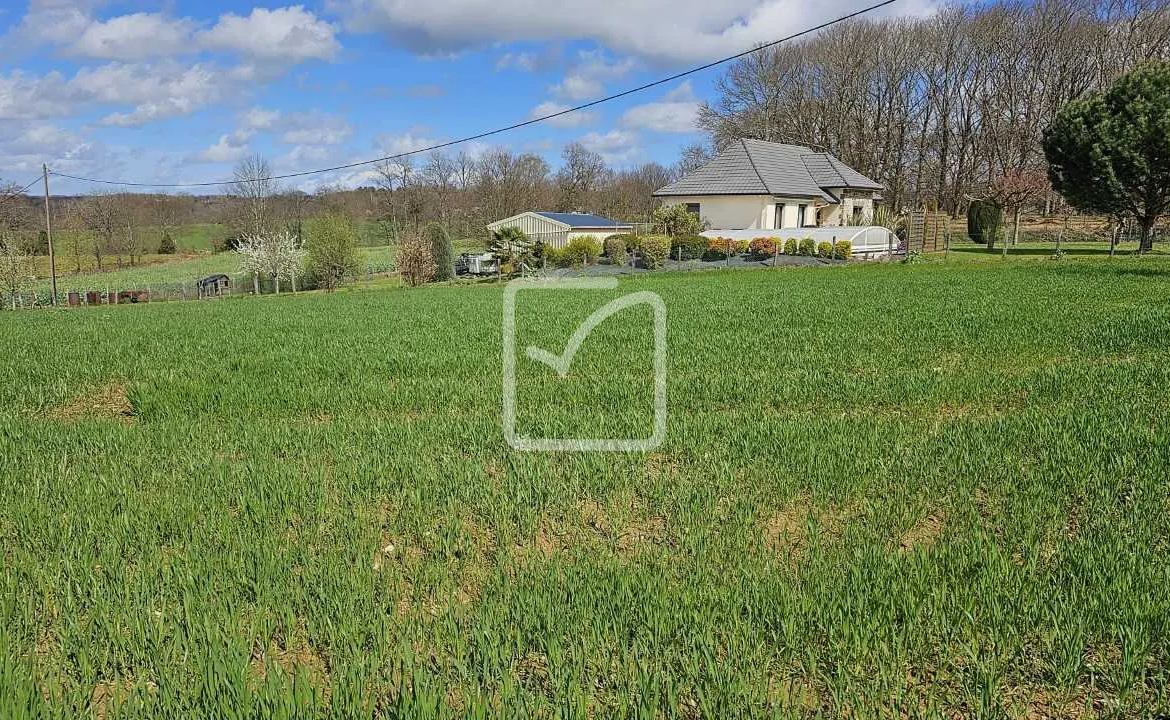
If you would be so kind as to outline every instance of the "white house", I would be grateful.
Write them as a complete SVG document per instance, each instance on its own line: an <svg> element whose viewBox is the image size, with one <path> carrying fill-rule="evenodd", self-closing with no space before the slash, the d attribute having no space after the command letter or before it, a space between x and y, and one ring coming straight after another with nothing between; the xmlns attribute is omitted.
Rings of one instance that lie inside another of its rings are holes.
<svg viewBox="0 0 1170 720"><path fill-rule="evenodd" d="M682 204L708 222L712 229L741 230L761 230L824 226L862 226L872 222L874 201L880 199L881 185L849 167L829 153L817 152L807 147L741 138L700 168L653 193L669 205Z"/></svg>
<svg viewBox="0 0 1170 720"><path fill-rule="evenodd" d="M595 215L583 213L567 213L536 211L529 211L491 223L487 227L492 233L507 227L517 227L534 240L539 240L550 246L560 248L565 246L571 239L581 236L588 236L601 241L610 235L633 232L633 226Z"/></svg>

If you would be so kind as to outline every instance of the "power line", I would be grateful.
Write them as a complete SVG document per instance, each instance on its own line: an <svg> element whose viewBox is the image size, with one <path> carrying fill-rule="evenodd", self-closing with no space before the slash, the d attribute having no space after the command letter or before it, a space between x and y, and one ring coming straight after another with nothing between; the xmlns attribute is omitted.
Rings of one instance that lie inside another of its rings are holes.
<svg viewBox="0 0 1170 720"><path fill-rule="evenodd" d="M51 171L51 175L85 182L132 187L179 188L211 187L235 184L239 182L263 182L295 178L365 166L433 151L515 130L586 109L650 89L781 44L863 15L893 3L898 0L882 0L882 1L774 41L617 93L556 112L480 133L402 153L334 166L244 181L233 180L192 183L143 183L90 178Z"/></svg>
<svg viewBox="0 0 1170 720"><path fill-rule="evenodd" d="M36 183L42 180L42 177L37 177L22 188L17 190L13 190L0 197L0 200L8 200L23 194Z"/></svg>

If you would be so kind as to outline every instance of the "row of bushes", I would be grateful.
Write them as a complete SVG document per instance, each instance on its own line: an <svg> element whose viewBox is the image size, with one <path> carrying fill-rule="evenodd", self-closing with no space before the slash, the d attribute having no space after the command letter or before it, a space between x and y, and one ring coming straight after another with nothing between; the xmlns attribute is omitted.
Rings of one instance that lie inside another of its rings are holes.
<svg viewBox="0 0 1170 720"><path fill-rule="evenodd" d="M701 259L715 261L748 254L756 261L771 258L779 253L787 255L847 259L852 255L851 242L845 241L816 243L812 238L797 239L789 238L780 246L776 238L760 237L750 241L718 237L712 238L696 235L674 237L618 234L607 237L603 243L587 236L574 237L564 248L554 248L538 244L536 258L546 266L561 267L582 266L595 263L604 255L612 265L626 265L632 256L639 255L647 268L659 267L668 259Z"/></svg>

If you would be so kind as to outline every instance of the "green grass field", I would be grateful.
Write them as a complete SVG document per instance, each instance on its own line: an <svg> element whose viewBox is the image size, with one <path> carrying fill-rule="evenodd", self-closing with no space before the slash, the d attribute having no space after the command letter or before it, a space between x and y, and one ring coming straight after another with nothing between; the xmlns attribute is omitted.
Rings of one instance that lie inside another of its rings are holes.
<svg viewBox="0 0 1170 720"><path fill-rule="evenodd" d="M517 342L559 352L578 322L608 299L636 290L656 291L668 307L668 429L665 444L646 454L523 453L508 449L501 432L501 287L488 285L408 290L363 289L223 301L0 313L0 478L0 713L2 717L852 717L1155 717L1170 707L1170 259L1114 259L991 263L951 262L655 275L623 280L618 291L520 293ZM645 307L614 317L587 339L565 379L522 356L517 360L520 431L560 436L650 432L650 313Z"/></svg>
<svg viewBox="0 0 1170 720"><path fill-rule="evenodd" d="M137 265L118 268L112 259L103 271L95 271L89 264L81 274L69 272L71 266L58 264L58 289L62 294L69 291L138 289L161 285L193 287L198 279L219 273L229 274L246 285L251 281L239 277L240 259L234 252L145 256ZM392 270L394 247L359 247L362 273L376 274ZM37 269L38 279L32 287L42 292L51 286L47 258L39 257Z"/></svg>

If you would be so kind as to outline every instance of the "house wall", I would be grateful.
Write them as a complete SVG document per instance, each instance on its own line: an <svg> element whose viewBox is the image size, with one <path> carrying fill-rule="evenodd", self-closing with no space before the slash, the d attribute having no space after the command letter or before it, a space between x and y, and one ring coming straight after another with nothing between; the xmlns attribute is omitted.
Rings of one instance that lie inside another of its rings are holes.
<svg viewBox="0 0 1170 720"><path fill-rule="evenodd" d="M705 196L682 196L665 198L664 203L671 206L680 204L699 203L700 217L707 221L712 229L756 229L765 228L770 219L767 214L772 196L764 195L709 195Z"/></svg>
<svg viewBox="0 0 1170 720"><path fill-rule="evenodd" d="M816 200L809 198L795 198L775 197L767 195L729 196L683 196L666 198L663 203L670 205L696 203L700 204L700 217L708 221L711 229L766 229L793 228L799 226L799 204L807 205L806 217L808 226L816 223ZM783 206L777 214L779 205Z"/></svg>
<svg viewBox="0 0 1170 720"><path fill-rule="evenodd" d="M831 226L853 225L857 224L867 225L872 223L874 206L871 192L862 194L855 191L845 191L841 189L832 189L832 193L839 197L845 195L841 203L828 206L821 214L822 225ZM859 223L853 223L853 210L860 207L862 215Z"/></svg>
<svg viewBox="0 0 1170 720"><path fill-rule="evenodd" d="M513 218L493 222L488 225L489 230L494 231L507 227L517 227L527 235L532 236L566 231L566 226L533 213L526 213Z"/></svg>

